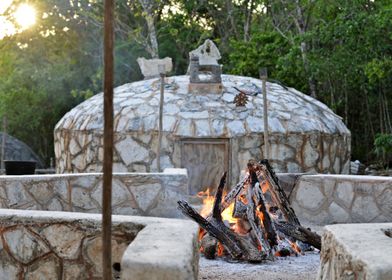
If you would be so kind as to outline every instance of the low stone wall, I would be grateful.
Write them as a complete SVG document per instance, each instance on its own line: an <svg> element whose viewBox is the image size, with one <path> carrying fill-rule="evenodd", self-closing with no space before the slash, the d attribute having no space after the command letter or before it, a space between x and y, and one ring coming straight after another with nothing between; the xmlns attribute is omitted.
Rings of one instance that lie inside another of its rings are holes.
<svg viewBox="0 0 392 280"><path fill-rule="evenodd" d="M325 227L322 238L321 263L317 279L322 280L326 279L343 280L349 279L366 280L388 280L392 279L392 260L391 256L392 246L392 223L386 223L382 224L353 224L331 225Z"/></svg>
<svg viewBox="0 0 392 280"><path fill-rule="evenodd" d="M0 209L0 279L100 279L102 275L102 256L101 215L94 214L36 211L28 211ZM181 220L145 217L113 216L112 231L112 260L115 276L121 275L121 279L143 280L143 275L149 275L148 279L171 279L175 280L186 279L197 279L198 270L197 225L189 221ZM169 244L165 244L167 240L171 240Z"/></svg>
<svg viewBox="0 0 392 280"><path fill-rule="evenodd" d="M290 201L296 213L300 219L306 223L321 225L340 223L365 223L392 222L392 177L366 176L342 175L304 175L297 178L295 185L290 194Z"/></svg>
<svg viewBox="0 0 392 280"><path fill-rule="evenodd" d="M0 208L59 211L70 211L92 213L102 213L102 173L97 173L67 174L20 176L0 176ZM112 208L113 214L150 216L175 218L182 217L180 213L176 208L177 200L185 198L188 194L188 177L185 169L172 169L162 173L113 173L112 200Z"/></svg>

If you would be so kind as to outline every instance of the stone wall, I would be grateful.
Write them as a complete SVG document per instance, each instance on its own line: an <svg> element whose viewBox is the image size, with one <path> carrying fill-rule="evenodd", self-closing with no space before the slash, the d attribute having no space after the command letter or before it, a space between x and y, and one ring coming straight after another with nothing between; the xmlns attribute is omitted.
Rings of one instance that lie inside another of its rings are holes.
<svg viewBox="0 0 392 280"><path fill-rule="evenodd" d="M310 134L298 133L283 134L275 133L270 135L270 162L277 172L302 172L344 174L349 173L350 155L350 145L351 137L346 134L330 134L314 133ZM55 142L57 169L57 173L70 173L101 172L103 159L103 135L99 133L90 131L74 131L55 131ZM115 172L156 172L156 166L158 135L153 133L123 132L115 134L114 155L114 163L113 167ZM263 159L264 142L263 137L258 134L251 134L228 139L229 145L232 181L239 180L240 170L245 167L248 160L252 158L257 159ZM161 168L182 168L181 153L181 137L164 133L162 138L161 155Z"/></svg>
<svg viewBox="0 0 392 280"><path fill-rule="evenodd" d="M39 210L84 212L89 213L100 213L102 209L102 174L96 173L84 174L39 175L25 176L0 176L0 208ZM188 194L188 179L186 170L182 169L167 170L166 173L115 173L113 177L112 208L113 214L167 217L181 217L176 207L177 200L186 198Z"/></svg>
<svg viewBox="0 0 392 280"><path fill-rule="evenodd" d="M364 176L342 175L303 175L298 178L294 188L291 192L290 197L290 201L296 213L300 218L300 220L308 223L321 225L339 223L363 223L392 222L392 177Z"/></svg>
<svg viewBox="0 0 392 280"><path fill-rule="evenodd" d="M14 280L21 279L75 279L82 280L102 278L102 250L101 215L76 213L35 211L8 210L0 209L0 279ZM159 280L168 279L178 280L185 279L197 279L198 270L197 225L189 221L169 219L121 216L113 216L112 231L112 260L114 277L124 279L142 280L144 275L149 275L148 279L155 279ZM167 244L172 246L168 251Z"/></svg>

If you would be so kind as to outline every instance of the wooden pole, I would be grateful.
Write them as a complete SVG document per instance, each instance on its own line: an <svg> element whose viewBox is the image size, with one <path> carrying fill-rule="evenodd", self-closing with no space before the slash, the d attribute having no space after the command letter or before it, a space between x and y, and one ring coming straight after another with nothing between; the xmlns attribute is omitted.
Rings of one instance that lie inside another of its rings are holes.
<svg viewBox="0 0 392 280"><path fill-rule="evenodd" d="M5 115L3 118L3 133L2 137L1 152L1 169L4 170L5 170L5 163L4 165L5 155L6 140L7 126L7 119Z"/></svg>
<svg viewBox="0 0 392 280"><path fill-rule="evenodd" d="M160 83L161 81L160 90L160 94L159 115L159 128L158 135L157 156L157 171L160 172L162 171L160 162L161 156L161 144L162 140L163 120L163 113L164 93L165 73L165 66L163 65L158 65L158 69L160 74Z"/></svg>
<svg viewBox="0 0 392 280"><path fill-rule="evenodd" d="M113 12L114 0L105 0L104 11L104 148L103 171L103 182L102 205L102 245L103 273L103 280L112 280L111 241L111 229L112 219L111 214L112 186L112 174L113 152L113 91L114 69L114 60L113 47L114 43L113 24Z"/></svg>
<svg viewBox="0 0 392 280"><path fill-rule="evenodd" d="M267 95L266 82L268 74L267 72L267 68L261 68L260 71L260 79L262 80L263 100L263 111L264 131L264 159L269 159L269 141L268 120L268 116Z"/></svg>

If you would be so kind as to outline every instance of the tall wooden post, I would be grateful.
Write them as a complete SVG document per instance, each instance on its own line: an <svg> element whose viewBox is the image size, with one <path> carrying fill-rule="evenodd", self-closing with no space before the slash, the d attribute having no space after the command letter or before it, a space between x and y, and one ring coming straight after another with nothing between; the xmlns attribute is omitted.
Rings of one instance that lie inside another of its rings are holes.
<svg viewBox="0 0 392 280"><path fill-rule="evenodd" d="M102 242L103 276L103 280L112 280L111 239L111 228L112 220L111 216L112 186L112 174L113 152L113 91L114 69L114 60L113 47L114 43L113 24L113 8L114 0L105 0L104 11L104 148L103 171L102 213Z"/></svg>
<svg viewBox="0 0 392 280"><path fill-rule="evenodd" d="M3 126L2 124L3 132L2 138L1 151L1 169L4 170L5 170L5 163L4 165L5 155L6 140L7 126L7 119L5 115L3 118Z"/></svg>
<svg viewBox="0 0 392 280"><path fill-rule="evenodd" d="M160 74L160 83L161 81L160 90L160 94L159 115L159 128L158 135L157 156L157 171L160 172L162 171L160 162L161 156L161 144L162 140L163 120L163 114L164 94L165 74L165 66L163 65L158 65L158 69Z"/></svg>
<svg viewBox="0 0 392 280"><path fill-rule="evenodd" d="M268 120L268 108L267 101L268 103L267 96L266 82L268 75L267 68L261 68L259 74L260 72L260 78L262 81L263 102L263 111L264 131L264 159L269 159L269 150L270 152L269 145L269 141Z"/></svg>

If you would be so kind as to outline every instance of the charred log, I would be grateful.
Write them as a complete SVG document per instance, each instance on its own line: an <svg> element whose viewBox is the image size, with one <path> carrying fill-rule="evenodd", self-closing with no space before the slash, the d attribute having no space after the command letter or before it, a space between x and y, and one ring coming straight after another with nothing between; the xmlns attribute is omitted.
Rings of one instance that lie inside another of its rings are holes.
<svg viewBox="0 0 392 280"><path fill-rule="evenodd" d="M286 222L276 222L275 225L276 229L286 235L303 242L309 244L318 249L321 250L321 236L314 232L308 229L298 225L294 225Z"/></svg>

